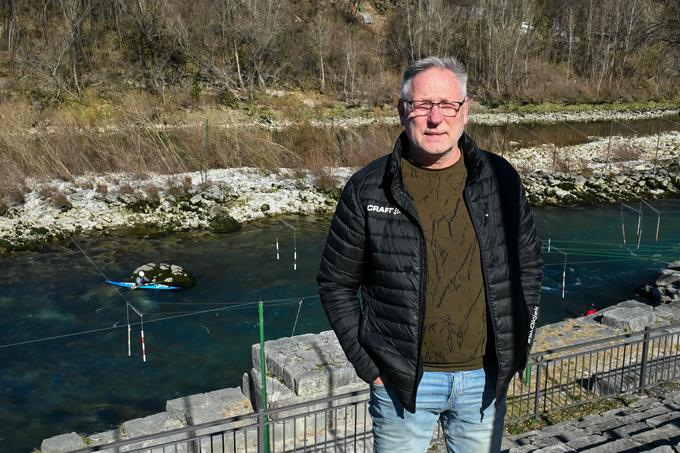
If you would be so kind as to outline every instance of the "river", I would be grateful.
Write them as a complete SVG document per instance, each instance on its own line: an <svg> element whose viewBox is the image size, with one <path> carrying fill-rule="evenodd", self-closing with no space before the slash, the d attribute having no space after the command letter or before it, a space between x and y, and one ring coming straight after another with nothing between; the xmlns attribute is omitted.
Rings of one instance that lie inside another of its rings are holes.
<svg viewBox="0 0 680 453"><path fill-rule="evenodd" d="M0 257L4 277L0 281L0 386L0 451L26 451L39 446L41 439L69 431L92 433L110 429L123 421L164 410L165 401L179 396L239 385L242 373L250 367L250 345L258 341L257 300L265 300L265 329L268 340L292 334L322 331L329 328L316 294L315 276L330 218L287 217L284 222L275 219L249 224L235 234L188 233L138 237L126 233L76 238L78 245L71 241L46 246L42 250ZM545 246L546 271L540 325L584 313L592 303L599 308L633 297L634 286L653 279L665 263L680 258L680 199L669 199L650 202L662 213L659 242L655 240L657 217L651 210L644 210L640 248L631 243L638 220L632 212L623 214L629 244L621 242L621 213L618 205L535 209L535 216L540 237L551 244L550 254ZM181 264L198 278L195 288L177 292L119 291L104 283L104 278L125 279L135 267L148 261ZM126 301L143 314L147 361L142 361L140 341L140 317L130 311L132 357L128 357ZM563 299L561 286L565 257L566 252L566 291ZM280 245L280 260L276 259L276 240Z"/></svg>

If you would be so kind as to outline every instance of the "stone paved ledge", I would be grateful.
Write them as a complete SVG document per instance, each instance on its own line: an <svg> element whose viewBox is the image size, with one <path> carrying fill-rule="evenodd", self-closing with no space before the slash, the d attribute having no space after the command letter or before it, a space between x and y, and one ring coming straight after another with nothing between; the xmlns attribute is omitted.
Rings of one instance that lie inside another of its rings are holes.
<svg viewBox="0 0 680 453"><path fill-rule="evenodd" d="M640 452L671 453L680 452L680 391L661 388L654 389L656 396L628 397L633 400L626 406L616 408L597 414L588 415L576 420L571 420L515 435L504 434L501 453L547 453L570 452L607 453L636 453ZM441 438L433 442L427 453L446 453L446 448Z"/></svg>
<svg viewBox="0 0 680 453"><path fill-rule="evenodd" d="M680 390L658 390L658 396L645 396L637 398L627 406L606 411L600 414L589 415L574 421L566 421L537 430L515 435L504 435L502 452L507 453L551 452L586 452L593 453L624 452L628 453L639 452L680 452Z"/></svg>

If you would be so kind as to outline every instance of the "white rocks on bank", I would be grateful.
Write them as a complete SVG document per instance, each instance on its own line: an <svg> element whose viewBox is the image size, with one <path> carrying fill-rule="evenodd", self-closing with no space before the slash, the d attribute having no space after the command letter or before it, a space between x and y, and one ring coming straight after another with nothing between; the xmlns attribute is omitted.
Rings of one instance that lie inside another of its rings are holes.
<svg viewBox="0 0 680 453"><path fill-rule="evenodd" d="M55 181L46 185L28 181L28 190L22 203L0 200L0 250L19 250L52 238L58 238L75 233L84 233L134 227L151 227L167 231L205 229L217 232L228 232L238 228L238 224L263 217L284 214L309 214L333 212L340 189L353 172L351 168L337 168L328 171L336 179L336 187L328 193L314 188L315 178L308 172L291 169L271 171L248 168L233 168L166 176L156 175L146 179L127 174L113 174L76 178L74 182ZM657 137L613 138L611 148L608 139L601 138L590 143L554 149L546 146L520 149L505 156L524 174L523 180L530 203L535 206L620 201L642 198L652 198L680 193L680 132L670 132L659 136L657 153Z"/></svg>
<svg viewBox="0 0 680 453"><path fill-rule="evenodd" d="M506 112L469 113L469 123L490 126L499 126L511 124L533 124L537 123L550 124L566 122L620 121L625 121L660 118L675 114L676 110L664 109L648 109L650 110L630 111L590 110L567 112L530 113ZM313 120L308 123L315 127L335 127L348 128L381 124L385 125L396 126L400 123L398 116L369 117L353 116ZM260 122L256 125L270 130L281 131L289 127L300 126L294 121L283 121L269 118ZM225 125L223 127L246 127L250 124Z"/></svg>
<svg viewBox="0 0 680 453"><path fill-rule="evenodd" d="M241 223L272 215L324 213L335 208L334 194L323 193L313 187L314 179L312 175L287 169L270 172L247 168L213 170L168 176L157 175L145 180L124 174L77 178L74 182L55 182L48 184L29 182L24 204L5 202L9 206L0 213L0 248L13 249L54 237L62 237L68 234L144 226L148 226L171 231L202 229L225 230L223 222ZM351 174L351 169L339 168L331 172L337 181L337 191Z"/></svg>
<svg viewBox="0 0 680 453"><path fill-rule="evenodd" d="M533 171L552 172L587 173L616 173L628 170L644 170L653 166L654 160L663 161L680 157L680 131L673 131L656 136L641 136L630 137L612 136L611 141L609 137L597 137L586 143L556 148L549 144L518 149L504 155L508 160L519 169L529 168Z"/></svg>

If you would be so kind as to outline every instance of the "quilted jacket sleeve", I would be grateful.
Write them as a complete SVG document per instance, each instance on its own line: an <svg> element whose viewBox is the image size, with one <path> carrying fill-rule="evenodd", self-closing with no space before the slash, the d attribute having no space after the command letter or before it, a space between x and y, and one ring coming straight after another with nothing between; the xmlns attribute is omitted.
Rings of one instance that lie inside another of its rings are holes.
<svg viewBox="0 0 680 453"><path fill-rule="evenodd" d="M520 182L519 193L519 259L521 284L529 315L529 331L527 340L528 344L527 350L530 350L534 340L536 328L536 322L538 318L541 287L543 276L543 261L540 244L531 212L523 187Z"/></svg>
<svg viewBox="0 0 680 453"><path fill-rule="evenodd" d="M351 179L345 187L335 213L324 249L317 279L319 286L321 302L330 322L347 357L354 367L358 377L369 383L380 375L378 368L361 345L358 338L361 315L360 303L357 295L362 277L364 265L365 213L357 199L353 182Z"/></svg>

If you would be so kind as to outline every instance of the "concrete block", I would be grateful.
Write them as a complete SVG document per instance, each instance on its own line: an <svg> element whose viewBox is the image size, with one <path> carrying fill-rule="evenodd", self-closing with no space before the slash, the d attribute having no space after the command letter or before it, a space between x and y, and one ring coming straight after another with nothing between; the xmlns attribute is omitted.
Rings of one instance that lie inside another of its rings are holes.
<svg viewBox="0 0 680 453"><path fill-rule="evenodd" d="M41 453L66 453L75 450L87 447L87 445L82 437L74 432L63 434L51 437L42 441L41 446Z"/></svg>
<svg viewBox="0 0 680 453"><path fill-rule="evenodd" d="M601 323L619 329L636 332L642 330L653 323L654 319L653 310L651 306L645 305L645 307L638 306L628 307L618 307L614 309L606 311L602 316Z"/></svg>
<svg viewBox="0 0 680 453"><path fill-rule="evenodd" d="M333 389L350 385L364 383L356 375L353 367L344 354L333 331L327 331L316 335L310 334L269 341L265 343L265 357L267 373L278 378L290 389L300 396L328 393ZM254 344L251 349L253 367L259 370L260 364L259 344Z"/></svg>
<svg viewBox="0 0 680 453"><path fill-rule="evenodd" d="M134 438L161 433L172 430L182 428L183 424L177 420L169 417L167 412L163 412L145 417L124 422L121 426L121 431L126 439ZM127 451L134 449L152 447L161 443L172 442L179 442L174 449L177 453L182 453L188 451L186 444L181 442L187 438L187 433L181 433L134 444L120 450ZM162 453L164 448L150 448L151 453Z"/></svg>
<svg viewBox="0 0 680 453"><path fill-rule="evenodd" d="M251 413L254 411L249 398L246 398L240 388L228 388L211 392L187 396L167 401L166 406L166 410L169 416L186 426L195 425Z"/></svg>

